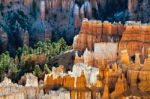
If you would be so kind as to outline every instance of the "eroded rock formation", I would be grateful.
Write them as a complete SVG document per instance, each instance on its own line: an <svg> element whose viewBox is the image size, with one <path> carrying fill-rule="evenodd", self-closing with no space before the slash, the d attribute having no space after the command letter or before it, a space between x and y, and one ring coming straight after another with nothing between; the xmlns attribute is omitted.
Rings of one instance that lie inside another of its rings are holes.
<svg viewBox="0 0 150 99"><path fill-rule="evenodd" d="M130 60L127 50L122 50L120 56L120 60L121 64L123 64L127 66L130 66Z"/></svg>
<svg viewBox="0 0 150 99"><path fill-rule="evenodd" d="M123 74L121 75L120 75L117 81L115 86L115 90L112 92L111 96L113 99L118 97L116 96L118 96L126 91L128 87L127 86L127 82L125 76L124 78L124 74Z"/></svg>
<svg viewBox="0 0 150 99"><path fill-rule="evenodd" d="M93 66L100 67L102 65L102 61L105 60L109 61L107 62L114 61L117 59L117 43L95 43L94 46L94 51L91 51L87 49L84 51L83 56L82 54L79 58L78 53L76 53L74 62L77 63L84 63L90 65L88 66ZM108 49L111 47L113 49Z"/></svg>
<svg viewBox="0 0 150 99"><path fill-rule="evenodd" d="M5 78L3 82L0 83L0 99L5 99L3 98L12 99L27 99L25 98L32 99L37 99L39 96L39 88L35 87L25 87L11 82L11 80L7 78Z"/></svg>
<svg viewBox="0 0 150 99"><path fill-rule="evenodd" d="M103 42L112 42L119 41L121 35L124 30L124 26L122 24L118 23L110 24L112 23L106 22L96 21L90 20L89 22L86 18L82 23L81 29L78 36L75 37L74 40L73 46L75 50L78 50L83 51L87 48L89 50L94 50L94 43Z"/></svg>
<svg viewBox="0 0 150 99"><path fill-rule="evenodd" d="M149 77L150 73L150 64L149 66L150 62L150 57L149 54L147 59L145 59L144 66L139 73L139 77L140 81L139 85L138 85L141 90L144 91L150 91L150 87L148 87L148 86L150 82L150 75Z"/></svg>
<svg viewBox="0 0 150 99"><path fill-rule="evenodd" d="M27 73L26 76L26 85L24 86L29 87L38 87L38 78L32 74L31 73Z"/></svg>
<svg viewBox="0 0 150 99"><path fill-rule="evenodd" d="M149 46L149 41L150 25L146 24L148 25L145 25L140 23L132 22L127 22L125 31L123 33L121 40L119 44L119 48L120 50L123 49L127 49L130 56L134 55L136 53L134 52L138 52L142 55L145 55L149 53L147 53Z"/></svg>

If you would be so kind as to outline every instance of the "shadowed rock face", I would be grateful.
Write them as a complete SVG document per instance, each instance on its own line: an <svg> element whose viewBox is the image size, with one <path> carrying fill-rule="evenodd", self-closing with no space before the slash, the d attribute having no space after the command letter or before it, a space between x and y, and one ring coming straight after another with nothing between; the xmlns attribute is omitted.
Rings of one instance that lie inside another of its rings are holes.
<svg viewBox="0 0 150 99"><path fill-rule="evenodd" d="M1 28L0 30L0 52L6 50L8 42L8 37L7 33L5 33Z"/></svg>
<svg viewBox="0 0 150 99"><path fill-rule="evenodd" d="M150 1L148 0L129 0L128 3L128 11L129 13L128 14L129 20L141 21L145 23L145 22L149 22L150 20L149 16L150 16L148 13L148 12L150 9Z"/></svg>

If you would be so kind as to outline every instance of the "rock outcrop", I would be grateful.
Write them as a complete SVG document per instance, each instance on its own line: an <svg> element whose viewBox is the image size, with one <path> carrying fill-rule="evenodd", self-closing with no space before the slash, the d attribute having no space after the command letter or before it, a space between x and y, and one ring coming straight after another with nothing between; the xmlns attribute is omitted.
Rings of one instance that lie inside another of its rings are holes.
<svg viewBox="0 0 150 99"><path fill-rule="evenodd" d="M50 91L49 94L40 96L39 99L72 99L70 96L70 92L65 90L59 89L61 90L55 91Z"/></svg>
<svg viewBox="0 0 150 99"><path fill-rule="evenodd" d="M78 36L75 37L74 40L73 46L75 50L78 50L83 51L87 48L89 50L94 50L94 43L105 42L112 42L119 41L120 37L121 36L123 31L124 31L124 26L122 24L118 23L110 24L112 23L105 21L105 22L90 20L89 22L86 18L82 23L81 29Z"/></svg>
<svg viewBox="0 0 150 99"><path fill-rule="evenodd" d="M150 83L150 57L149 54L147 59L145 59L144 66L139 73L139 78L140 82L139 85L138 85L140 90L145 91L150 91L150 87L148 86Z"/></svg>
<svg viewBox="0 0 150 99"><path fill-rule="evenodd" d="M6 78L5 78L3 82L0 83L0 99L5 99L3 98L10 99L37 99L39 96L39 88L35 87L26 87L12 83L10 79Z"/></svg>
<svg viewBox="0 0 150 99"><path fill-rule="evenodd" d="M110 98L109 87L109 80L108 79L109 75L108 73L105 79L107 79L105 81L104 90L103 94L102 99L109 99Z"/></svg>
<svg viewBox="0 0 150 99"><path fill-rule="evenodd" d="M120 54L120 60L121 64L128 66L130 66L131 62L130 64L130 60L127 50L122 50Z"/></svg>
<svg viewBox="0 0 150 99"><path fill-rule="evenodd" d="M99 69L97 68L92 67L88 67L88 65L84 64L77 64L73 66L72 72L70 71L67 73L63 73L60 71L56 72L52 71L53 72L45 76L44 84L45 86L45 90L48 90L49 88L56 87L62 87L66 88L70 90L71 98L72 99L78 99L76 98L83 99L91 99L93 97L95 99L99 99L101 95L100 94L99 90L102 86L102 84L101 79L98 79L97 77L99 74ZM91 89L91 91L88 90ZM57 69L58 70L59 66ZM55 76L57 77L54 77Z"/></svg>
<svg viewBox="0 0 150 99"><path fill-rule="evenodd" d="M132 56L136 53L134 52L138 52L142 55L146 55L148 54L147 51L148 53L149 44L150 40L149 39L150 27L149 29L150 25L148 23L147 25L143 24L134 22L127 22L126 24L126 28L124 32L123 33L121 40L119 44L119 50L123 49L127 49L130 56Z"/></svg>
<svg viewBox="0 0 150 99"><path fill-rule="evenodd" d="M117 81L115 86L115 90L112 92L111 96L113 99L117 98L117 96L121 95L123 93L127 90L128 86L127 88L127 82L125 76L124 78L124 74L123 74L120 76L119 77Z"/></svg>
<svg viewBox="0 0 150 99"><path fill-rule="evenodd" d="M117 58L117 48L118 44L116 43L95 43L94 46L94 51L91 51L87 49L84 51L83 56L82 54L79 58L78 53L76 53L74 62L77 63L84 63L90 65L88 66L92 66L101 67L102 66L102 62L103 60L107 60L108 62L115 61ZM109 48L111 47L112 49L110 50Z"/></svg>
<svg viewBox="0 0 150 99"><path fill-rule="evenodd" d="M29 87L38 87L38 78L32 74L30 73L28 74L26 74L26 85L24 86Z"/></svg>

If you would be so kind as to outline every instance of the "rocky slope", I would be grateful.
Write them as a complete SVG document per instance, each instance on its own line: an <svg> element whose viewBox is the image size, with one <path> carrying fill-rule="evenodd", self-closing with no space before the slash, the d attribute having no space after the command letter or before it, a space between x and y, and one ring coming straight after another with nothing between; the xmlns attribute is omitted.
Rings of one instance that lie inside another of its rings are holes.
<svg viewBox="0 0 150 99"><path fill-rule="evenodd" d="M150 4L149 0L95 0L44 0L10 0L2 0L4 1L0 1L0 27L2 27L4 32L6 32L8 37L8 45L4 47L7 48L13 54L18 47L23 45L23 44L19 42L23 42L22 37L23 35L28 35L30 36L26 36L26 41L30 41L28 45L32 45L36 42L40 40L46 40L50 39L54 41L58 40L60 37L64 37L68 44L72 44L73 38L79 31L81 26L81 23L84 18L92 19L107 20L111 22L118 21L124 22L128 20L140 21L145 22L149 22L150 20L148 11L150 10ZM24 32L27 31L27 33L26 34L22 33Z"/></svg>

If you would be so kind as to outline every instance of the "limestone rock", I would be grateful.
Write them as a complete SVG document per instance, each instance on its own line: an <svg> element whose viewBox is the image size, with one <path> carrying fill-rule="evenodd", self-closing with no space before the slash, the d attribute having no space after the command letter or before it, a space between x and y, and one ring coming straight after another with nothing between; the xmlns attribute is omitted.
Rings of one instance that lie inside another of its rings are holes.
<svg viewBox="0 0 150 99"><path fill-rule="evenodd" d="M24 86L29 87L38 87L38 81L37 77L30 73L31 74L26 74L26 85Z"/></svg>
<svg viewBox="0 0 150 99"><path fill-rule="evenodd" d="M111 24L111 23L106 21L104 22L92 20L88 21L87 19L84 19L81 26L81 29L78 36L75 37L73 45L75 50L78 50L83 51L87 48L89 50L94 50L94 43L106 42L110 42L117 41L120 39L120 36L124 30L124 26L118 23L117 25L117 23Z"/></svg>
<svg viewBox="0 0 150 99"><path fill-rule="evenodd" d="M145 91L150 91L150 87L149 86L150 82L150 78L149 74L150 76L150 71L141 71L140 70L139 75L140 82L138 86L140 90Z"/></svg>
<svg viewBox="0 0 150 99"><path fill-rule="evenodd" d="M84 63L90 65L88 66L93 66L94 64L93 65L94 61L94 56L93 52L91 52L86 49L83 55L84 59Z"/></svg>
<svg viewBox="0 0 150 99"><path fill-rule="evenodd" d="M150 31L149 28L150 26L148 25L141 24L140 22L127 22L126 24L126 28L124 32L123 33L122 38L119 45L119 50L121 50L125 48L126 49L127 49L130 56L133 56L135 52L139 52L140 54L144 56L145 54L146 56L149 44L148 41L149 43L149 37L148 39Z"/></svg>
<svg viewBox="0 0 150 99"><path fill-rule="evenodd" d="M140 67L141 65L140 56L139 58L139 53L136 53L135 56L135 65L136 67Z"/></svg>
<svg viewBox="0 0 150 99"><path fill-rule="evenodd" d="M102 60L106 59L108 61L115 61L117 58L117 50L118 46L117 48L118 44L116 43L95 43L94 46L94 59L99 61ZM99 65L98 63L97 65Z"/></svg>
<svg viewBox="0 0 150 99"><path fill-rule="evenodd" d="M49 94L41 96L40 99L71 99L70 94L70 92L68 91L50 91Z"/></svg>
<svg viewBox="0 0 150 99"><path fill-rule="evenodd" d="M109 87L108 82L108 76L110 75L107 74L105 83L104 87L104 91L103 94L102 99L109 99L110 97L109 90L109 88L108 85Z"/></svg>
<svg viewBox="0 0 150 99"><path fill-rule="evenodd" d="M139 72L139 70L130 70L130 68L127 72L127 78L131 88L135 88L133 87L137 88L137 83Z"/></svg>
<svg viewBox="0 0 150 99"><path fill-rule="evenodd" d="M118 96L125 92L127 89L127 84L126 80L124 76L124 74L123 74L120 76L119 77L117 81L115 86L115 90L112 92L111 96L113 99Z"/></svg>
<svg viewBox="0 0 150 99"><path fill-rule="evenodd" d="M121 64L123 64L127 66L131 65L130 64L130 61L129 56L127 50L123 50L121 51L120 60Z"/></svg>
<svg viewBox="0 0 150 99"><path fill-rule="evenodd" d="M94 46L94 52L92 51L90 51L87 49L84 51L83 56L79 57L76 53L75 59L74 61L78 63L85 63L89 65L89 66L102 67L102 61L105 60L110 61L108 62L115 61L117 58L117 52L118 44L116 43L95 43ZM110 48L111 46L111 50Z"/></svg>
<svg viewBox="0 0 150 99"><path fill-rule="evenodd" d="M143 70L150 70L150 54L149 54L147 59L145 59L144 64Z"/></svg>
<svg viewBox="0 0 150 99"><path fill-rule="evenodd" d="M145 59L144 66L139 73L139 78L140 82L138 86L139 86L139 90L140 89L143 91L150 91L150 87L148 86L150 83L150 64L149 66L150 62L150 59L149 54L147 59Z"/></svg>

